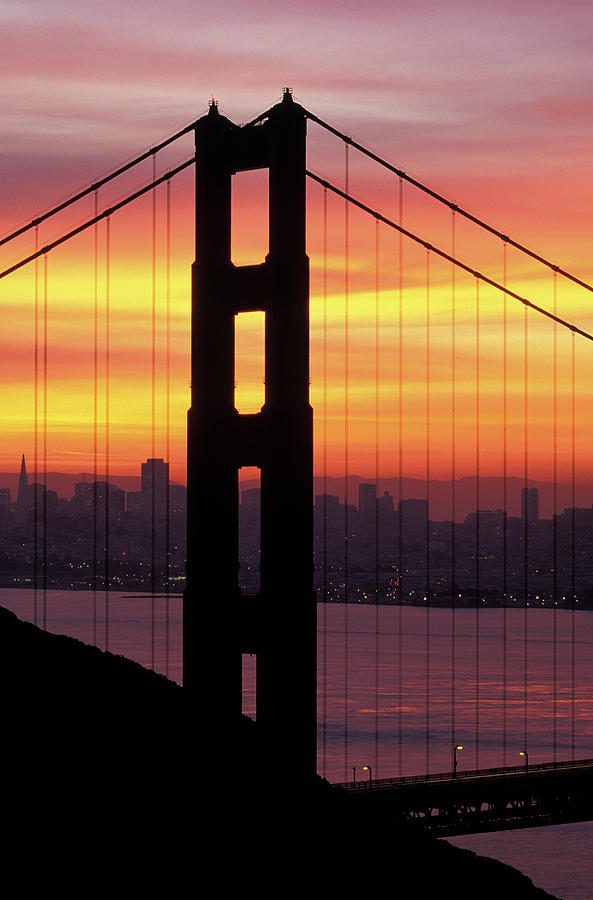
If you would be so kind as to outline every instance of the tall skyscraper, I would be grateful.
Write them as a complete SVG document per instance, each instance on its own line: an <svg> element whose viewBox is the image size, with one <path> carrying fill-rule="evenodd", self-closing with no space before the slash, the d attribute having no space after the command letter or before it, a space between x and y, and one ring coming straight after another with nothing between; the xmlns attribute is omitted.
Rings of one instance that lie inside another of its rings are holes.
<svg viewBox="0 0 593 900"><path fill-rule="evenodd" d="M165 463L161 457L157 459L149 459L141 465L141 490L143 515L152 517L153 507L155 516L160 519L165 517L167 501L167 492L169 481L169 462Z"/></svg>

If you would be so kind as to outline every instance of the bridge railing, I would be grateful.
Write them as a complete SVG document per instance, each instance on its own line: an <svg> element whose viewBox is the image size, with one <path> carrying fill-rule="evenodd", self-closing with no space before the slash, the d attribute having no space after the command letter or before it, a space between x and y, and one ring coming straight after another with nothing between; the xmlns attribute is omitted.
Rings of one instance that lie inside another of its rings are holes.
<svg viewBox="0 0 593 900"><path fill-rule="evenodd" d="M527 768L525 764L516 766L466 770L454 772L432 773L421 775L375 779L337 783L336 787L351 791L362 791L393 786L400 786L409 784L445 781L497 775L509 775L534 774L545 771L586 766L593 766L593 759L576 760L549 762L531 765Z"/></svg>

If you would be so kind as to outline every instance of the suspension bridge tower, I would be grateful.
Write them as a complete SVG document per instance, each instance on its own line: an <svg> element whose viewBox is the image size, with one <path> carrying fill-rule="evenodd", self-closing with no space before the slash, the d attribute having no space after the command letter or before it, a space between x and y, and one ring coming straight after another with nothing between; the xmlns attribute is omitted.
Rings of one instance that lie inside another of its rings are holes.
<svg viewBox="0 0 593 900"><path fill-rule="evenodd" d="M215 735L216 753L224 757L236 746L242 691L242 652L256 654L256 722L267 753L261 767L292 778L313 775L316 769L316 599L313 586L313 428L309 392L309 265L305 242L306 194L306 117L287 89L280 102L252 124L240 127L221 115L214 100L196 126L196 259L192 272L192 397L188 420L188 518L187 587L184 597L184 684L207 734ZM269 251L262 265L234 266L231 257L231 177L238 172L266 168L269 174ZM251 311L265 312L265 403L258 414L239 414L235 407L235 315ZM243 466L259 466L261 473L260 589L256 597L241 594L238 579L238 469Z"/></svg>

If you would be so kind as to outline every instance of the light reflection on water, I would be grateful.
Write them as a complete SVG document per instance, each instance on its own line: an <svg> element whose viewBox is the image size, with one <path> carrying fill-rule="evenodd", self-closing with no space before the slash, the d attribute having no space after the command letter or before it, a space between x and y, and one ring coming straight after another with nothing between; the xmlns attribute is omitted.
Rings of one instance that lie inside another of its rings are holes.
<svg viewBox="0 0 593 900"><path fill-rule="evenodd" d="M464 610L429 609L327 604L318 606L318 666L319 772L332 781L351 780L354 765L360 778L363 765L371 765L374 778L451 770L453 740L465 748L458 755L458 769L520 764L519 751L528 746L530 764L554 759L554 733L557 759L571 759L574 727L574 758L593 757L593 669L590 665L593 636L593 613L542 609L506 611L506 677L504 673L503 610ZM179 595L169 596L167 615L165 595L109 594L109 649L149 666L154 652L155 670L165 672L166 617L169 637L169 677L182 682L182 601ZM92 643L94 615L98 645L105 648L105 593L78 591L46 591L46 628ZM34 620L33 592L21 589L1 589L0 603L28 621ZM255 703L254 658L244 657L244 711L253 714ZM42 623L42 592L38 592L37 621ZM479 660L476 656L476 631L479 635ZM502 728L507 734L505 759ZM554 702L554 664L557 670ZM572 627L576 635L573 655Z"/></svg>
<svg viewBox="0 0 593 900"><path fill-rule="evenodd" d="M588 822L462 837L448 839L455 845L472 850L481 855L498 859L514 867L531 878L535 885L564 900L591 900L593 893L593 822Z"/></svg>
<svg viewBox="0 0 593 900"><path fill-rule="evenodd" d="M558 610L555 617L552 610L507 610L505 642L503 610L455 610L358 606L327 605L319 611L325 618L325 640L320 632L318 650L320 677L325 673L326 697L320 723L320 769L331 781L352 779L352 766L372 765L373 777L451 771L453 742L464 746L458 755L459 769L522 764L519 752L527 746L530 764L554 759L554 740L557 759L572 759L574 727L574 758L593 757L593 675L588 664L593 636L593 613ZM572 644L573 615L576 619L576 642ZM506 729L506 751L502 737ZM575 703L573 707L573 666Z"/></svg>

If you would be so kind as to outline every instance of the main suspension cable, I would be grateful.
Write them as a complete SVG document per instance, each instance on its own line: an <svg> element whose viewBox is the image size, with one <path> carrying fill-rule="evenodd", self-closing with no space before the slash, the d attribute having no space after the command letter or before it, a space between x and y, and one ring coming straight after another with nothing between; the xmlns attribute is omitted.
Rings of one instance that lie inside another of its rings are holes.
<svg viewBox="0 0 593 900"><path fill-rule="evenodd" d="M0 246L4 245L25 233L29 230L37 227L43 222L72 205L136 166L194 129L198 121L194 121L173 135L133 159L109 174L99 179L49 210L0 239Z"/></svg>
<svg viewBox="0 0 593 900"><path fill-rule="evenodd" d="M481 228L518 250L589 291L593 293L593 286L587 283L506 235L432 189L355 141L351 138L308 111L304 110L306 117L341 139L346 145L351 146L383 167L394 173L434 199L463 216Z"/></svg>
<svg viewBox="0 0 593 900"><path fill-rule="evenodd" d="M370 215L392 228L399 231L405 236L446 260L454 264L459 268L521 303L525 306L549 318L579 335L593 341L593 335L583 330L530 301L480 272L471 268L449 254L425 241L415 234L405 229L375 210L344 192L326 180L307 170L307 176Z"/></svg>
<svg viewBox="0 0 593 900"><path fill-rule="evenodd" d="M108 218L114 213L145 194L159 185L172 178L196 162L194 156L145 186L83 223L67 233L56 239L27 257L23 258L0 273L0 279L9 275L41 256L49 252L100 221Z"/></svg>

